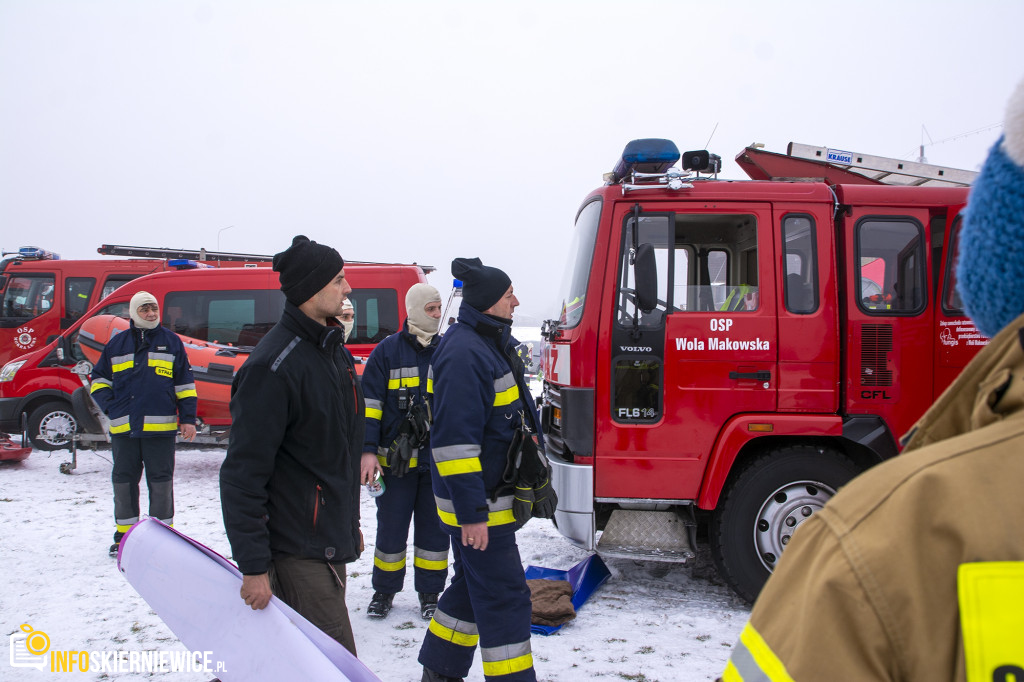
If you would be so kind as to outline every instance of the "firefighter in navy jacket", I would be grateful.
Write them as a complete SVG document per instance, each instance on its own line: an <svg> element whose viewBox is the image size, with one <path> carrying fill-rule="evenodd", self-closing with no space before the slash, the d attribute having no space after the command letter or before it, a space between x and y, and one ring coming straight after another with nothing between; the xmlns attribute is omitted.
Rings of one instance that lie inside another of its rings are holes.
<svg viewBox="0 0 1024 682"><path fill-rule="evenodd" d="M518 527L513 512L513 494L501 486L510 443L525 420L536 432L537 417L532 397L523 389L523 367L515 351L516 342L511 335L512 314L518 303L507 275L499 269L482 265L479 259L456 259L452 262L452 274L463 282L463 299L457 323L447 331L436 352L431 366L434 396L434 421L431 434L433 483L437 509L443 528L451 535L454 566L452 582L440 598L419 655L424 681L437 682L462 679L468 672L478 643L486 679L513 682L536 680L530 643L531 600L514 534Z"/></svg>
<svg viewBox="0 0 1024 682"><path fill-rule="evenodd" d="M109 340L92 372L91 395L101 409L109 418L113 457L112 478L114 493L115 534L110 554L115 556L121 538L139 518L139 485L144 465L149 491L149 515L169 525L173 524L173 479L175 439L176 434L190 440L195 434L197 397L192 372L183 343L176 334L159 325L160 314L156 298L148 292L140 291L129 302L130 327Z"/></svg>
<svg viewBox="0 0 1024 682"><path fill-rule="evenodd" d="M414 518L413 553L414 585L419 597L421 618L431 619L447 577L449 537L439 525L431 483L429 432L429 365L439 341L437 334L441 315L441 300L437 289L425 283L417 283L406 294L407 319L404 329L380 342L369 357L361 380L366 400L366 432L362 460L362 483L370 483L381 470L385 486L383 494L377 497L377 525L372 582L375 592L367 609L367 616L375 618L387 617L395 594L402 590L406 569L406 555L410 521ZM402 449L410 458L402 462Z"/></svg>
<svg viewBox="0 0 1024 682"><path fill-rule="evenodd" d="M345 600L346 564L357 559L362 549L359 527L359 473L361 448L364 439L363 400L356 380L353 358L343 344L344 331L336 319L351 288L345 279L344 262L337 250L297 235L289 249L275 255L272 267L278 272L286 301L281 319L260 342L234 378L231 402L232 428L226 457L219 474L223 519L234 559L244 577L239 595L253 610L265 609L273 593L354 654L356 647Z"/></svg>

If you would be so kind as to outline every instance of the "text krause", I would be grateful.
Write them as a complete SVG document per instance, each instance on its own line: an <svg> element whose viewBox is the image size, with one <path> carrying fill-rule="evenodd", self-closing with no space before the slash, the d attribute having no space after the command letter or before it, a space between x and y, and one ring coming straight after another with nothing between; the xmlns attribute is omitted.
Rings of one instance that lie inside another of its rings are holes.
<svg viewBox="0 0 1024 682"><path fill-rule="evenodd" d="M766 351L770 350L770 341L759 337L751 339L736 339L728 337L710 337L706 339L700 338L675 338L676 350L685 351Z"/></svg>

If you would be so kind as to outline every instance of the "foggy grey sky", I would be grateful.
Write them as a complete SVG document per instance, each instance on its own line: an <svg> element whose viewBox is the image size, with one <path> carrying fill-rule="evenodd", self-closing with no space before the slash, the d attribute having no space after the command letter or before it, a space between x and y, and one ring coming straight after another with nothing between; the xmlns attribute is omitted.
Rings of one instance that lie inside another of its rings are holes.
<svg viewBox="0 0 1024 682"><path fill-rule="evenodd" d="M101 243L217 249L253 253L275 253L299 233L338 248L347 260L423 262L439 268L429 279L448 297L452 256L476 256L509 272L526 315L554 318L572 221L585 194L598 186L627 141L641 137L670 137L683 149L701 149L718 125L709 147L724 158L724 177L745 177L731 159L755 140L780 153L793 141L914 160L924 132L929 162L975 170L998 135L1006 98L1024 73L1024 3L1016 2L578 2L411 2L127 0L0 0L0 248L39 245L69 258L92 257Z"/></svg>

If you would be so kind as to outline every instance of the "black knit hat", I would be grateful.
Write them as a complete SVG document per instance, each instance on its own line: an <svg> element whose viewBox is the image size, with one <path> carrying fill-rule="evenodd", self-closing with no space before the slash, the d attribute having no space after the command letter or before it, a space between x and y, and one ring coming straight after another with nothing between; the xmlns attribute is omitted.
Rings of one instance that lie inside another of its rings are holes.
<svg viewBox="0 0 1024 682"><path fill-rule="evenodd" d="M483 265L479 258L457 258L452 261L451 268L452 275L463 282L463 300L477 310L482 312L490 308L502 298L511 285L511 280L506 273L497 268Z"/></svg>
<svg viewBox="0 0 1024 682"><path fill-rule="evenodd" d="M344 267L344 262L338 251L333 248L310 240L303 235L295 236L289 248L273 256L273 270L278 272L282 291L288 301L298 306L306 302L333 280Z"/></svg>

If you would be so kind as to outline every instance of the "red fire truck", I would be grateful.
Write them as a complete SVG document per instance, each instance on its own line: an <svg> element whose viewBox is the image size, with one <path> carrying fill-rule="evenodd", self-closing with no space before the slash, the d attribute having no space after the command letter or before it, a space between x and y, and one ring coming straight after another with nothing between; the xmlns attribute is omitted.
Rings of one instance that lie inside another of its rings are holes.
<svg viewBox="0 0 1024 682"><path fill-rule="evenodd" d="M155 296L160 306L163 325L183 336L195 376L198 395L198 442L222 442L231 421L229 409L230 387L235 374L259 339L279 320L284 304L277 273L268 268L241 268L219 267L160 272L135 279L111 293L50 342L20 356L0 367L0 431L15 433L24 428L36 449L51 450L74 447L75 434L83 429L103 434L104 430L88 422L88 404L80 404L82 380L76 372L83 364L87 375L109 337L125 325L113 324L113 317L128 318L127 306L133 294L144 289ZM356 311L355 325L346 345L357 358L366 359L380 340L402 328L405 318L404 295L413 284L424 281L434 267L411 264L346 262L346 273L354 289L348 296Z"/></svg>
<svg viewBox="0 0 1024 682"><path fill-rule="evenodd" d="M680 562L693 560L697 526L706 524L712 557L722 577L744 598L753 601L796 528L854 476L900 451L899 439L986 341L963 312L953 279L958 229L974 173L791 143L787 154L770 153L754 144L735 158L752 180L717 180L720 158L705 151L679 153L670 140L638 140L630 143L603 187L589 194L578 211L558 319L545 323L543 425L558 495L557 528L576 545L607 555Z"/></svg>
<svg viewBox="0 0 1024 682"><path fill-rule="evenodd" d="M54 252L36 247L24 247L0 260L0 366L15 357L41 347L68 328L98 301L131 280L150 273L189 267L231 264L235 266L265 264L269 266L270 256L114 245L102 245L98 249L99 254L132 257L123 259L63 260Z"/></svg>

